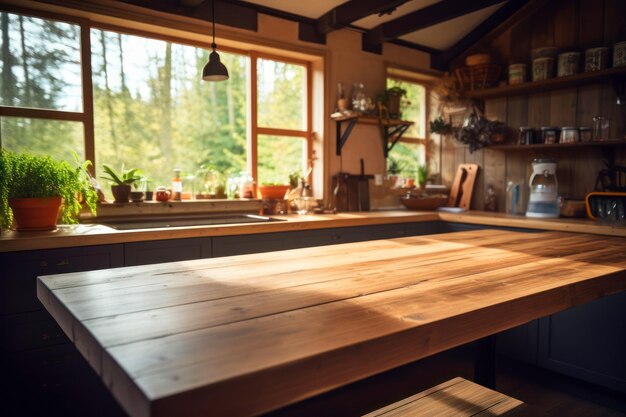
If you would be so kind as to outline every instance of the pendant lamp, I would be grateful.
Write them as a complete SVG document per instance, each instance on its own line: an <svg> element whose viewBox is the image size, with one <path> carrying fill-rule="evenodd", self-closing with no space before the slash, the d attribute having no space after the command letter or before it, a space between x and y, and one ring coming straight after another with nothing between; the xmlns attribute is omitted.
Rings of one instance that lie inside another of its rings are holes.
<svg viewBox="0 0 626 417"><path fill-rule="evenodd" d="M228 71L224 64L220 60L219 54L216 52L215 33L215 8L214 6L215 0L212 0L212 28L213 34L212 51L209 56L209 62L203 67L202 79L205 81L220 81L227 80L229 77Z"/></svg>

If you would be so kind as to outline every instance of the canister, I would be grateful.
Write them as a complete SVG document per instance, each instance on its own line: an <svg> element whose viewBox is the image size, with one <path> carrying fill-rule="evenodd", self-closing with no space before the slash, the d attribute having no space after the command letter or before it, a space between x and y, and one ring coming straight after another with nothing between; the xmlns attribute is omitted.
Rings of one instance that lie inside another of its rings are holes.
<svg viewBox="0 0 626 417"><path fill-rule="evenodd" d="M581 127L579 128L580 134L580 141L583 142L590 142L592 139L592 128L590 127Z"/></svg>
<svg viewBox="0 0 626 417"><path fill-rule="evenodd" d="M520 84L524 83L526 80L526 64L520 63L516 63L518 64L513 64L509 65L508 70L508 81L509 85Z"/></svg>
<svg viewBox="0 0 626 417"><path fill-rule="evenodd" d="M626 66L626 41L622 41L615 44L613 50L613 67Z"/></svg>
<svg viewBox="0 0 626 417"><path fill-rule="evenodd" d="M585 72L595 71L604 69L607 67L608 59L608 47L597 47L585 50Z"/></svg>
<svg viewBox="0 0 626 417"><path fill-rule="evenodd" d="M519 129L519 133L518 144L521 145L529 145L534 143L534 140L535 132L533 128L529 126L521 126Z"/></svg>
<svg viewBox="0 0 626 417"><path fill-rule="evenodd" d="M574 143L579 142L579 130L577 127L569 126L564 126L561 130L560 136L559 143Z"/></svg>
<svg viewBox="0 0 626 417"><path fill-rule="evenodd" d="M554 71L554 59L548 57L536 58L538 59L533 60L533 81L545 80L553 77Z"/></svg>
<svg viewBox="0 0 626 417"><path fill-rule="evenodd" d="M559 77L572 75L578 72L580 56L580 52L565 52L558 55L558 63L557 76Z"/></svg>
<svg viewBox="0 0 626 417"><path fill-rule="evenodd" d="M541 143L548 144L553 144L557 143L558 132L558 128L557 127L549 126L543 126L545 127L541 127Z"/></svg>

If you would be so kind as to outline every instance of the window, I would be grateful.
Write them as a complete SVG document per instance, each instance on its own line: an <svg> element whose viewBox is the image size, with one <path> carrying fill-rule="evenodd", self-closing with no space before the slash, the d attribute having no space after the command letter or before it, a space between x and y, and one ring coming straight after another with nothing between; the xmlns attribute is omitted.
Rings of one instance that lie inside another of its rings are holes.
<svg viewBox="0 0 626 417"><path fill-rule="evenodd" d="M72 23L2 12L0 16L1 42L0 47L1 58L0 97L0 145L4 148L15 151L28 151L74 162L74 151L81 157L85 157L84 135L84 123L87 116L83 111L83 105L80 24Z"/></svg>
<svg viewBox="0 0 626 417"><path fill-rule="evenodd" d="M230 78L228 82L210 83L201 81L201 72L210 52L201 48L137 36L96 29L91 29L96 161L100 164L108 163L119 169L123 166L127 169L136 167L156 185L169 186L175 168L180 169L184 176L195 175L201 167L212 167L221 172L235 174L246 169L246 117L247 100L246 83L249 61L247 56L220 51L220 57L229 70Z"/></svg>
<svg viewBox="0 0 626 417"><path fill-rule="evenodd" d="M426 85L404 77L402 78L392 75L387 78L387 88L395 87L399 87L405 90L407 94L404 99L407 103L403 107L402 119L415 122L405 133L389 154L389 158L397 161L401 170L399 174L402 177L418 180L418 167L426 165L427 151L427 135L426 131L427 115L427 98L428 90Z"/></svg>
<svg viewBox="0 0 626 417"><path fill-rule="evenodd" d="M37 152L72 161L72 151L95 162L95 174L99 176L102 164L107 163L118 169L138 168L156 185L169 185L175 168L180 168L184 177L195 175L201 167L210 167L227 176L248 170L258 182L287 183L291 171L306 172L311 152L310 66L308 62L263 54L252 51L220 49L220 57L229 70L230 78L227 82L212 83L201 81L200 74L210 52L209 46L190 39L164 38L157 34L123 29L112 26L98 27L85 20L54 15L54 19L3 12L0 16L2 65L0 83L0 146L12 150Z"/></svg>
<svg viewBox="0 0 626 417"><path fill-rule="evenodd" d="M256 177L259 183L286 184L290 173L297 172L304 176L308 167L308 160L310 139L308 113L308 97L310 93L307 89L309 72L307 63L297 63L260 57L252 57L256 60L257 100L257 125L253 132L253 142L256 142L258 151L257 164L258 169Z"/></svg>

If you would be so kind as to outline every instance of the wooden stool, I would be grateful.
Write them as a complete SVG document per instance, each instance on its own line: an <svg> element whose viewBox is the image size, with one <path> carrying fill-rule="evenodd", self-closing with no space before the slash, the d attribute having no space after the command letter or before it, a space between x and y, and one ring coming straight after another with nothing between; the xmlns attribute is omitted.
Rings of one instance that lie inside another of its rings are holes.
<svg viewBox="0 0 626 417"><path fill-rule="evenodd" d="M459 377L457 377L444 383L377 410L363 417L374 417L378 416L391 417L411 416L416 417L446 417L450 416L459 417L469 416L484 417L500 416L513 417L534 417L547 416L546 414L518 400Z"/></svg>

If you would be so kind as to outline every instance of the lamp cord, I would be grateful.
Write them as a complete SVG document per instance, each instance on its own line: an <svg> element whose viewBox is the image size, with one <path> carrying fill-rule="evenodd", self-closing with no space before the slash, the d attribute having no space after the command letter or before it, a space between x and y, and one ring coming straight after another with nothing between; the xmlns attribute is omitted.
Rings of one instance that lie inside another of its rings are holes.
<svg viewBox="0 0 626 417"><path fill-rule="evenodd" d="M213 0L211 1L212 9L212 39L213 37L212 48L214 52L216 50L215 35L215 0Z"/></svg>

